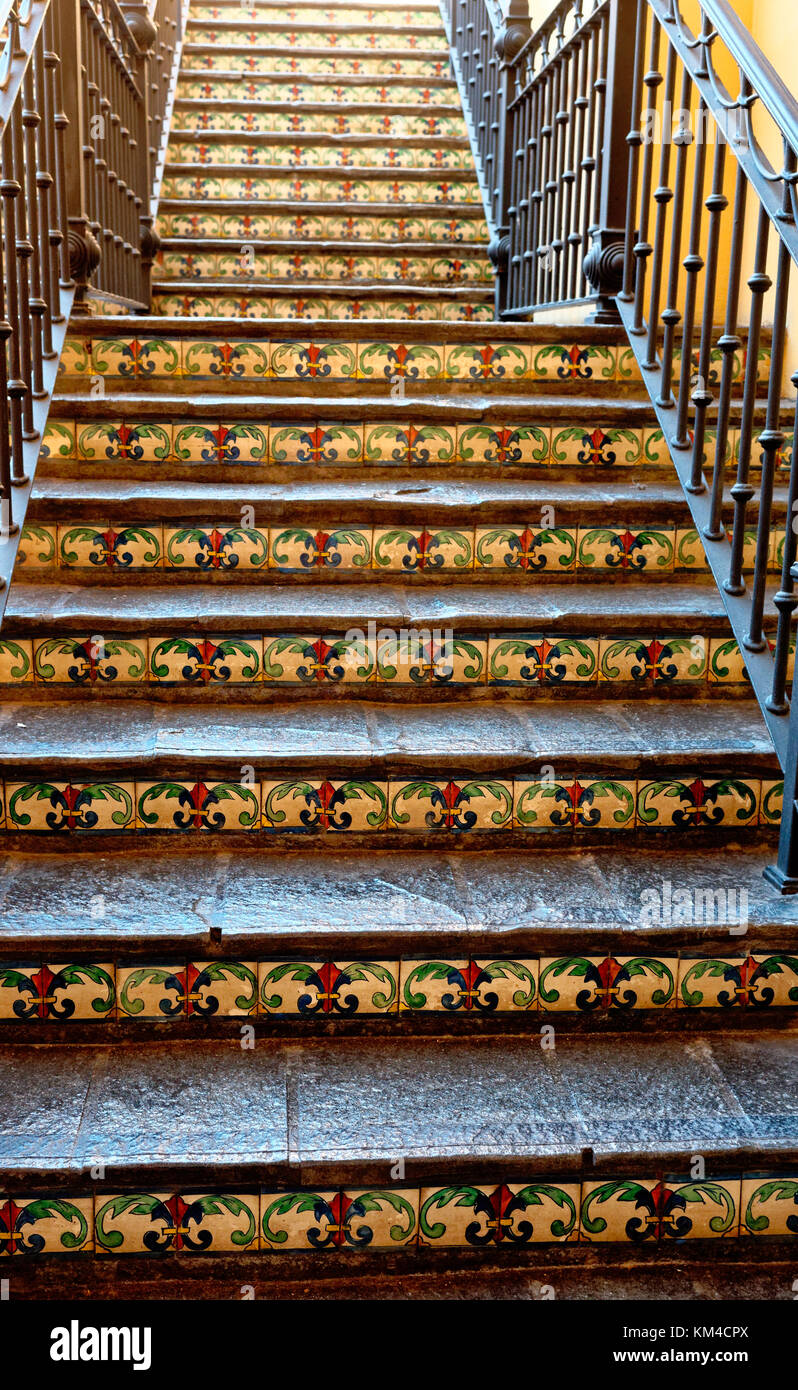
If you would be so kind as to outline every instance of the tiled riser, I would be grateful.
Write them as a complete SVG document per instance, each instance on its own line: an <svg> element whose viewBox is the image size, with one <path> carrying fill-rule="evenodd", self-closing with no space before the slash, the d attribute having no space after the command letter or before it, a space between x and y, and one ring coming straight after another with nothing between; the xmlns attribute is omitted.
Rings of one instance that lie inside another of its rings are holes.
<svg viewBox="0 0 798 1390"><path fill-rule="evenodd" d="M473 169L473 161L470 149L413 147L409 144L394 147L386 141L375 145L340 146L314 145L306 135L307 144L289 144L293 136L286 135L284 144L251 145L232 141L204 144L201 135L197 140L185 141L172 138L166 155L170 163L210 166L244 165L295 168L365 169L369 168L460 171Z"/></svg>
<svg viewBox="0 0 798 1390"><path fill-rule="evenodd" d="M68 380L100 376L109 381L209 380L214 382L274 379L307 384L358 380L372 384L390 384L402 378L408 386L445 381L476 387L492 381L505 387L542 381L554 385L627 383L639 378L630 349L562 343L529 346L481 340L465 344L407 344L400 341L330 341L263 339L249 340L235 336L214 343L205 337L130 339L96 335L92 338L73 337L66 340L59 368L61 390ZM609 431L609 440L594 439L592 430L579 433L604 458L608 441L627 445L637 432L625 430ZM734 381L741 382L745 368L745 356L741 351L734 356ZM769 353L760 353L760 379L767 380L770 362ZM715 349L711 385L717 385L721 354Z"/></svg>
<svg viewBox="0 0 798 1390"><path fill-rule="evenodd" d="M242 528L223 522L192 527L171 527L158 524L131 525L117 531L106 522L72 522L60 527L31 523L24 528L18 562L19 571L54 567L115 575L133 571L178 570L206 574L220 573L251 577L253 571L328 577L339 574L379 573L430 578L486 573L523 582L586 571L646 576L685 572L709 572L704 552L696 530L666 524L641 530L628 527L564 527L547 530L507 526L432 530L417 528L321 524L316 527L282 525L269 528ZM770 538L769 568L780 573L785 537L774 531ZM756 531L745 532L744 569L753 570L756 547Z"/></svg>
<svg viewBox="0 0 798 1390"><path fill-rule="evenodd" d="M403 83L393 78L388 82L376 78L373 83L346 84L345 80L331 83L306 82L298 71L295 79L284 77L280 82L261 77L242 77L238 72L222 75L218 72L209 78L183 75L178 82L177 98L193 100L248 100L256 105L260 102L288 102L293 106L305 103L334 103L344 106L361 103L419 107L422 120L429 108L460 104L455 83L427 87L421 81L412 86L410 81Z"/></svg>
<svg viewBox="0 0 798 1390"><path fill-rule="evenodd" d="M194 279L204 277L240 280L248 274L254 278L295 279L343 281L370 280L400 283L430 283L450 284L493 283L492 270L486 256L482 259L447 257L348 256L343 253L327 255L294 254L264 255L259 253L247 259L239 249L231 254L192 252L185 255L166 251L158 259L158 273L166 277Z"/></svg>
<svg viewBox="0 0 798 1390"><path fill-rule="evenodd" d="M256 320L271 319L373 321L382 320L425 322L487 322L493 318L493 305L486 300L436 299L432 296L423 300L375 299L359 300L355 297L309 295L293 298L287 290L283 296L271 298L242 296L238 298L216 295L212 298L200 296L154 293L152 311L154 315L196 318L212 318L225 317ZM470 292L475 296L490 293L474 286Z"/></svg>
<svg viewBox="0 0 798 1390"><path fill-rule="evenodd" d="M376 25L418 25L435 28L439 26L439 11L437 6L414 9L404 9L393 5L376 8L367 5L338 7L324 10L314 5L310 11L293 8L292 12L296 20L310 16L314 22L325 22L334 26L367 22ZM197 5L190 5L189 16L190 23L201 20L233 22L264 19L264 10L255 6L235 5Z"/></svg>
<svg viewBox="0 0 798 1390"><path fill-rule="evenodd" d="M447 58L392 57L369 53L347 55L340 53L327 56L311 56L306 53L253 53L250 46L216 45L215 51L201 51L184 48L181 66L182 74L233 70L244 75L253 73L295 74L302 76L310 73L346 75L372 74L381 77L434 78L451 79L451 67Z"/></svg>
<svg viewBox="0 0 798 1390"><path fill-rule="evenodd" d="M352 641L330 633L323 637L294 633L269 636L195 633L187 635L97 637L89 634L35 638L0 637L0 686L71 686L99 692L108 688L152 686L197 689L302 687L315 696L333 687L347 690L377 685L408 689L517 688L549 696L555 688L578 687L580 694L593 687L620 684L659 690L685 686L693 691L716 686L747 687L748 679L742 654L733 639L724 637L644 637L526 636L513 633L492 637L459 635L451 640L420 637L400 647L396 639ZM788 680L793 678L794 648L788 666Z"/></svg>
<svg viewBox="0 0 798 1390"><path fill-rule="evenodd" d="M240 251L242 240L273 238L279 240L314 239L393 242L423 241L434 242L488 242L487 227L481 218L448 217L383 217L337 213L332 209L327 213L228 213L223 214L186 212L159 214L158 232L162 237L229 238L237 243L236 249Z"/></svg>
<svg viewBox="0 0 798 1390"><path fill-rule="evenodd" d="M84 426L63 418L48 421L40 459L77 460L98 464L205 465L303 467L461 467L614 469L619 468L667 468L671 459L660 429L618 429L606 424L586 433L584 427L553 428L500 422L443 426L420 423L304 422L300 425L221 423L143 423L129 417ZM735 467L738 432L733 431L728 446L727 468ZM781 472L789 469L791 451L785 449L778 466ZM711 457L715 440L709 431L705 457ZM757 450L753 463L758 468L762 456Z"/></svg>
<svg viewBox="0 0 798 1390"><path fill-rule="evenodd" d="M272 51L277 48L289 47L296 50L301 59L303 50L323 48L345 50L363 50L364 54L372 52L404 50L411 54L416 50L437 50L448 57L448 44L439 24L434 26L425 25L423 33L382 31L372 32L367 18L361 19L361 25L366 24L366 31L350 25L347 29L313 28L309 26L283 28L278 24L272 25L261 23L244 32L240 28L224 25L229 16L222 14L213 25L202 25L189 21L186 30L186 43L215 46L236 44L247 45L249 49Z"/></svg>
<svg viewBox="0 0 798 1390"><path fill-rule="evenodd" d="M342 167L341 176L315 177L303 174L266 176L262 173L250 175L192 174L175 172L167 168L162 187L162 197L170 199L227 199L247 204L263 201L320 201L352 203L415 203L455 206L459 203L480 204L479 187L472 178L445 179L430 170L428 177L411 180L361 177L355 165L347 176Z"/></svg>
<svg viewBox="0 0 798 1390"><path fill-rule="evenodd" d="M425 958L349 962L250 960L35 963L0 962L0 1022L187 1022L236 1017L308 1019L308 1026L357 1017L392 1017L436 1013L460 1027L487 1015L648 1011L798 1008L798 957L760 952L747 956L702 957L602 956L444 960Z"/></svg>
<svg viewBox="0 0 798 1390"><path fill-rule="evenodd" d="M570 1181L560 1178L494 1185L335 1190L203 1189L187 1192L97 1191L83 1195L56 1193L34 1196L23 1191L0 1197L0 1252L11 1257L42 1254L153 1255L175 1252L190 1260L192 1253L250 1253L256 1251L384 1251L448 1247L514 1250L532 1244L611 1242L659 1247L666 1254L676 1240L707 1239L758 1241L769 1236L788 1237L798 1235L798 1178L785 1174L757 1173L697 1181L685 1175Z"/></svg>
<svg viewBox="0 0 798 1390"><path fill-rule="evenodd" d="M25 781L6 776L0 829L17 834L130 834L156 832L185 835L237 832L265 838L323 836L333 843L341 836L423 835L433 832L454 839L473 833L512 833L519 842L537 833L588 836L593 832L667 831L683 835L707 828L730 832L779 824L784 783L779 780L741 774L701 776L692 770L684 779L618 778L587 773L556 777L545 772L538 777L434 779L412 778L372 781L333 774L333 779L272 778L243 783L215 780L99 780L82 783Z"/></svg>
<svg viewBox="0 0 798 1390"><path fill-rule="evenodd" d="M285 111L261 111L251 109L244 111L219 111L190 108L176 111L175 129L195 131L201 136L204 131L240 133L331 134L362 134L412 138L416 136L439 136L465 138L467 133L465 122L462 117L405 113L355 112L344 109L336 111L291 111L293 99L286 90L287 107ZM353 103L358 101L357 89L350 89L350 98ZM319 102L327 99L323 90L316 93Z"/></svg>

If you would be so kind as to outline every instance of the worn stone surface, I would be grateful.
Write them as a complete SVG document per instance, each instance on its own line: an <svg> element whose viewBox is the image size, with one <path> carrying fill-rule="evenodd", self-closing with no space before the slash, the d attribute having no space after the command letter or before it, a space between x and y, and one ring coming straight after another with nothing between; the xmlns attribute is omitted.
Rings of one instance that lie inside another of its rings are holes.
<svg viewBox="0 0 798 1390"><path fill-rule="evenodd" d="M532 855L471 851L461 853L381 851L371 853L195 850L181 845L154 852L131 849L53 853L12 853L0 857L0 943L18 954L21 942L64 941L87 945L104 941L151 950L153 942L207 941L211 928L221 934L222 948L318 949L420 949L427 940L438 951L448 942L484 943L492 950L570 950L576 938L594 950L649 941L659 949L698 942L734 953L757 941L767 945L793 942L798 921L798 898L781 899L762 877L773 852L734 844L726 852L617 849L540 851ZM741 890L748 895L749 931L733 936L713 913L683 927L659 906L677 874L677 885L693 895L703 890L729 895L736 908ZM99 894L107 912L101 921L91 914Z"/></svg>
<svg viewBox="0 0 798 1390"><path fill-rule="evenodd" d="M176 1165L212 1171L218 1182L254 1165L293 1164L309 1182L353 1181L358 1171L372 1181L402 1154L408 1165L408 1181L443 1172L442 1163L486 1172L486 1165L581 1170L585 1149L593 1150L598 1170L606 1172L627 1157L653 1171L674 1169L696 1150L728 1164L749 1162L752 1151L793 1160L798 1144L798 1075L787 1065L794 1048L777 1032L721 1038L627 1037L621 1049L611 1037L574 1038L560 1031L554 1051L545 1051L529 1039L344 1040L262 1045L245 1052L233 1040L108 1045L6 1045L0 1048L0 1161L7 1172L69 1174L74 1180L98 1153L121 1180L123 1169L146 1168L151 1184Z"/></svg>

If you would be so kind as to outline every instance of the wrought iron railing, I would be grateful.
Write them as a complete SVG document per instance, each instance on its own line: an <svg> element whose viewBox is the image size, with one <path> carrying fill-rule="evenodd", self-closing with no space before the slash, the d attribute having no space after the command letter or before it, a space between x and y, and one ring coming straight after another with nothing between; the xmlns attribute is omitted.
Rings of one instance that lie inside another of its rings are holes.
<svg viewBox="0 0 798 1390"><path fill-rule="evenodd" d="M3 612L69 314L90 312L92 295L99 292L123 309L148 312L150 305L150 270L158 244L153 229L154 207L183 28L182 0L156 0L153 6L130 4L127 16L114 0L14 0L6 5L0 64L0 218L3 226L0 253L0 618Z"/></svg>
<svg viewBox="0 0 798 1390"><path fill-rule="evenodd" d="M786 415L791 436L798 442L797 403L783 401L790 283L798 256L798 103L756 46L727 0L696 0L692 26L684 19L678 0L637 0L627 16L634 29L623 283L617 303L738 642L786 777L779 864L767 875L785 891L798 891L798 699L790 713L786 678L797 605L795 503L798 498L798 446L787 465ZM778 476L788 481L787 522L777 530L782 560L780 588L769 595L767 580L773 533L774 487ZM748 352L732 485L728 485L735 357L744 345ZM765 307L772 322L766 400L759 404L760 351ZM749 585L742 572L746 530L756 524L754 575ZM653 137L676 98L681 112L675 137L671 120L657 146ZM722 319L720 380L712 378L716 318ZM722 521L726 501L734 508L730 538ZM738 334L739 321L747 322L747 343Z"/></svg>
<svg viewBox="0 0 798 1390"><path fill-rule="evenodd" d="M798 102L768 63L727 0L562 0L533 35L529 34L525 0L511 0L504 19L491 0L441 0L492 234L497 316L529 318L539 310L593 302L593 321L624 325L786 777L779 863L767 876L784 891L798 892L798 699L789 710L788 669L795 629L798 513L798 371L791 379L791 401L783 401L790 285L798 255ZM777 483L786 483L786 522L776 528L782 575L777 593L767 591ZM769 377L764 394L759 377L765 315L771 319ZM752 525L757 529L753 578L743 574L744 546ZM741 401L735 401L735 371L743 348L746 361Z"/></svg>

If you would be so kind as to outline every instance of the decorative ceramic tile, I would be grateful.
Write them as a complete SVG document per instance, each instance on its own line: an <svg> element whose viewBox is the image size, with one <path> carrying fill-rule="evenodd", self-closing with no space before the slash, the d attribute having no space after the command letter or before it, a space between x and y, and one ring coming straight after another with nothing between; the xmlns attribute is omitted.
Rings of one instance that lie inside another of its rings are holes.
<svg viewBox="0 0 798 1390"><path fill-rule="evenodd" d="M659 1190L660 1241L688 1239L733 1238L739 1234L741 1178L696 1180L683 1177L666 1176Z"/></svg>
<svg viewBox="0 0 798 1390"><path fill-rule="evenodd" d="M578 535L578 566L584 568L616 570L620 572L645 570L655 573L667 573L674 568L674 528L663 528L656 530L631 531L628 527L618 528L579 528Z"/></svg>
<svg viewBox="0 0 798 1390"><path fill-rule="evenodd" d="M184 568L203 571L232 571L247 572L265 567L268 561L268 533L257 529L234 526L219 528L211 527L176 528L164 527L164 563L169 568Z"/></svg>
<svg viewBox="0 0 798 1390"><path fill-rule="evenodd" d="M92 688L110 684L139 683L147 679L147 639L97 636L59 637L34 639L34 668L36 683L76 685Z"/></svg>
<svg viewBox="0 0 798 1390"><path fill-rule="evenodd" d="M601 638L598 675L600 681L628 681L637 684L663 684L704 681L707 673L707 641L702 636L657 638L646 636L631 638Z"/></svg>
<svg viewBox="0 0 798 1390"><path fill-rule="evenodd" d="M393 829L420 832L428 830L461 832L509 829L512 823L513 785L509 780L475 779L461 783L423 780L392 781L390 785L390 824Z"/></svg>
<svg viewBox="0 0 798 1390"><path fill-rule="evenodd" d="M719 958L685 957L680 962L678 1001L680 1007L745 1008L760 1009L765 1007L794 1005L798 1003L798 959L788 954L756 954L730 955Z"/></svg>
<svg viewBox="0 0 798 1390"><path fill-rule="evenodd" d="M398 1190L355 1189L342 1193L342 1227L346 1244L356 1249L393 1250L414 1244L418 1234L419 1189Z"/></svg>
<svg viewBox="0 0 798 1390"><path fill-rule="evenodd" d="M257 1007L257 965L236 961L162 962L155 961L117 967L119 1018L161 1021L187 1017L242 1016L255 1012Z"/></svg>
<svg viewBox="0 0 798 1390"><path fill-rule="evenodd" d="M639 430L597 426L591 429L579 427L553 428L551 432L550 462L557 466L606 468L613 467L631 467L641 462L642 438Z"/></svg>
<svg viewBox="0 0 798 1390"><path fill-rule="evenodd" d="M331 961L309 963L295 962L261 962L259 968L259 993L261 1008L267 1014L330 1017L335 1018L366 1014L382 1014L396 1012L398 996L399 962L359 961L339 965Z"/></svg>
<svg viewBox="0 0 798 1390"><path fill-rule="evenodd" d="M77 457L86 461L125 463L162 463L169 459L171 452L171 429L161 424L120 422L97 423L78 427ZM58 452L63 454L63 449L59 448Z"/></svg>
<svg viewBox="0 0 798 1390"><path fill-rule="evenodd" d="M741 1218L740 1235L757 1237L798 1235L798 1176L764 1174L753 1176L743 1176L741 1184L740 1212Z"/></svg>
<svg viewBox="0 0 798 1390"><path fill-rule="evenodd" d="M406 685L453 685L482 684L485 679L487 652L487 643L485 639L450 638L441 634L417 632L378 640L376 644L376 675L379 682Z"/></svg>
<svg viewBox="0 0 798 1390"><path fill-rule="evenodd" d="M61 567L135 570L157 568L162 562L162 529L160 525L146 526L131 526L118 531L112 527L99 523L95 525L80 525L58 526L58 559Z"/></svg>
<svg viewBox="0 0 798 1390"><path fill-rule="evenodd" d="M343 1216L344 1199L341 1193L336 1191L269 1192L264 1190L261 1194L261 1247L265 1250L330 1250L338 1248L345 1243Z"/></svg>
<svg viewBox="0 0 798 1390"><path fill-rule="evenodd" d="M204 339L195 341L185 340L182 344L182 376L196 380L225 381L266 378L269 374L269 355L268 344L238 339L214 342Z"/></svg>
<svg viewBox="0 0 798 1390"><path fill-rule="evenodd" d="M545 777L541 779L516 779L514 815L516 825L524 830L571 830L594 829L630 830L635 826L635 782L623 780L596 780L589 778L566 780Z"/></svg>
<svg viewBox="0 0 798 1390"><path fill-rule="evenodd" d="M386 824L388 791L387 783L361 780L310 783L299 778L285 781L265 780L262 785L262 826L268 830L301 833L338 832L362 833L382 830Z"/></svg>
<svg viewBox="0 0 798 1390"><path fill-rule="evenodd" d="M36 525L29 521L23 526L17 558L17 566L27 569L44 568L58 564L57 547L57 527Z"/></svg>
<svg viewBox="0 0 798 1390"><path fill-rule="evenodd" d="M301 527L272 527L270 533L270 568L291 572L303 573L315 569L324 569L348 571L369 568L371 560L372 533L371 527L326 525L314 530Z"/></svg>
<svg viewBox="0 0 798 1390"><path fill-rule="evenodd" d="M425 959L401 961L400 1011L437 1011L481 1014L498 1011L527 1011L536 1007L537 960L482 960L466 959L445 961Z"/></svg>
<svg viewBox="0 0 798 1390"><path fill-rule="evenodd" d="M358 344L350 343L324 342L320 344L296 342L272 343L271 348L271 373L273 377L298 381L354 379L357 375L358 353Z"/></svg>
<svg viewBox="0 0 798 1390"><path fill-rule="evenodd" d="M29 639L0 638L0 685L32 683L34 677L33 664L33 642Z"/></svg>
<svg viewBox="0 0 798 1390"><path fill-rule="evenodd" d="M93 1197L84 1195L49 1195L33 1196L25 1194L12 1198L0 1196L0 1259L4 1256L52 1254L91 1254L94 1250Z"/></svg>
<svg viewBox="0 0 798 1390"><path fill-rule="evenodd" d="M665 828L686 831L692 828L719 826L734 829L757 822L761 786L758 780L732 777L705 780L698 777L689 783L676 780L639 781L637 798L637 817L639 825L659 829Z"/></svg>
<svg viewBox="0 0 798 1390"><path fill-rule="evenodd" d="M375 527L373 535L373 568L408 573L421 571L442 572L459 572L471 570L473 563L473 533L468 530L442 529L414 531L400 527Z"/></svg>
<svg viewBox="0 0 798 1390"><path fill-rule="evenodd" d="M540 963L539 1006L542 1010L590 1012L614 1009L625 1011L640 1009L660 1009L675 1006L676 990L679 961L675 958L656 958L644 954L637 956L577 956L557 958L542 958Z"/></svg>
<svg viewBox="0 0 798 1390"><path fill-rule="evenodd" d="M764 779L761 784L761 792L759 820L761 825L768 826L778 826L781 821L783 802L784 784L783 779L778 780Z"/></svg>
<svg viewBox="0 0 798 1390"><path fill-rule="evenodd" d="M190 1248L189 1242L193 1241L202 1218L201 1211L189 1216L189 1206L180 1196L169 1192L143 1193L98 1194L95 1200L95 1228L97 1254L154 1254Z"/></svg>
<svg viewBox="0 0 798 1390"><path fill-rule="evenodd" d="M225 830L254 831L259 826L259 786L226 782L199 783L162 781L137 783L137 800L136 823L139 830L167 830L187 832L216 832Z"/></svg>
<svg viewBox="0 0 798 1390"><path fill-rule="evenodd" d="M171 635L160 638L154 637L149 640L149 679L160 684L203 686L221 684L248 685L261 679L262 651L263 639L259 634L245 637L219 635L212 637L176 637Z"/></svg>
<svg viewBox="0 0 798 1390"><path fill-rule="evenodd" d="M40 782L28 783L6 782L7 826L9 830L27 832L122 831L133 828L135 795L133 782L103 783L84 785Z"/></svg>
<svg viewBox="0 0 798 1390"><path fill-rule="evenodd" d="M477 527L475 533L475 568L534 574L544 571L556 573L569 572L575 568L577 560L577 534L574 528L541 528Z"/></svg>
<svg viewBox="0 0 798 1390"><path fill-rule="evenodd" d="M658 1242L661 1220L659 1209L659 1185L655 1179L638 1181L630 1179L617 1180L587 1181L583 1183L580 1228L580 1240L590 1242L621 1241L637 1244Z"/></svg>
<svg viewBox="0 0 798 1390"><path fill-rule="evenodd" d="M38 992L35 1003L37 1017L62 1022L69 1020L82 1021L102 1021L114 1018L116 1013L116 992L115 969L112 963L68 963L62 964L43 964L39 973L31 978Z"/></svg>
<svg viewBox="0 0 798 1390"><path fill-rule="evenodd" d="M249 1192L224 1193L216 1192L182 1193L167 1205L174 1216L173 1244L169 1248L187 1253L226 1252L235 1253L259 1249L259 1193L254 1190ZM173 1231L168 1225L162 1233L165 1237Z"/></svg>
<svg viewBox="0 0 798 1390"><path fill-rule="evenodd" d="M564 1182L549 1183L534 1181L527 1184L469 1187L422 1188L420 1193L419 1244L435 1246L484 1247L506 1243L510 1247L537 1243L574 1241L578 1238L580 1195L580 1184Z"/></svg>
<svg viewBox="0 0 798 1390"><path fill-rule="evenodd" d="M28 1021L48 1016L49 1006L47 1002L47 983L44 979L40 964L36 962L4 962L0 963L0 1022Z"/></svg>
<svg viewBox="0 0 798 1390"><path fill-rule="evenodd" d="M466 464L495 464L503 466L523 466L547 464L549 454L549 432L538 426L475 424L457 426L457 461Z"/></svg>
<svg viewBox="0 0 798 1390"><path fill-rule="evenodd" d="M152 379L179 375L181 368L180 342L161 339L120 339L102 336L92 340L92 371L105 377L117 376L124 379Z"/></svg>
<svg viewBox="0 0 798 1390"><path fill-rule="evenodd" d="M556 636L552 642L542 635L491 637L489 644L488 679L490 685L531 685L588 684L596 681L598 669L599 638L564 637Z"/></svg>

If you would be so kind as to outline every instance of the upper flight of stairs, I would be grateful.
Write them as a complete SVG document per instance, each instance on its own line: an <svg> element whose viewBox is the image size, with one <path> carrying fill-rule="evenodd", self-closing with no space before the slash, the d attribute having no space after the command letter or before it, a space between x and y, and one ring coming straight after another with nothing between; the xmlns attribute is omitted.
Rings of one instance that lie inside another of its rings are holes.
<svg viewBox="0 0 798 1390"><path fill-rule="evenodd" d="M54 1297L70 1254L75 1293L234 1297L249 1282L290 1298L299 1278L354 1298L363 1272L438 1296L522 1296L548 1282L560 1297L659 1295L725 1297L744 1278L754 1297L792 1297L789 1262L798 1226L798 1136L793 1034L798 997L798 914L761 877L775 850L782 792L779 768L658 427L620 330L494 322L487 226L438 10L429 5L220 4L191 8L159 211L162 242L152 315L75 318L70 329L0 637L0 1092L0 1247L26 1296ZM777 587L789 457L784 450L774 512L771 581ZM727 468L735 470L744 355L739 354ZM341 1252L320 1270L319 1248Z"/></svg>

